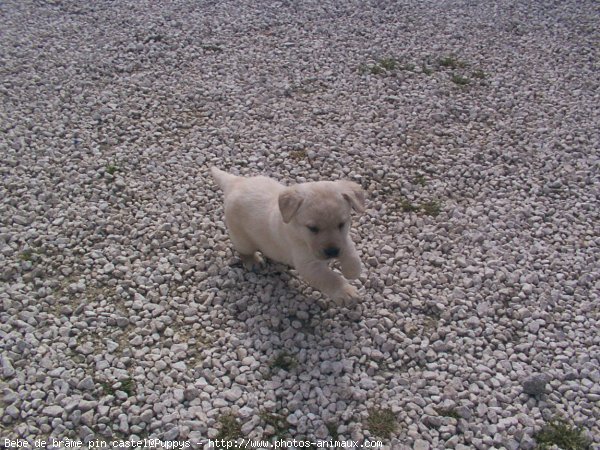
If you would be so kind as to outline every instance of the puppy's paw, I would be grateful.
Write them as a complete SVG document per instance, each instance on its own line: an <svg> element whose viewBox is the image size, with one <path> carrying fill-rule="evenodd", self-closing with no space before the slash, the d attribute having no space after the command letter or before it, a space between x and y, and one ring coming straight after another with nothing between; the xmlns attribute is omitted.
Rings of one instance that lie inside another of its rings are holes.
<svg viewBox="0 0 600 450"><path fill-rule="evenodd" d="M241 260L243 264L246 269L254 272L258 271L265 265L264 259L257 253L250 255L240 255Z"/></svg>
<svg viewBox="0 0 600 450"><path fill-rule="evenodd" d="M360 275L362 268L361 261L357 258L353 258L341 261L341 271L345 278L350 279L357 279Z"/></svg>
<svg viewBox="0 0 600 450"><path fill-rule="evenodd" d="M354 308L358 304L359 296L358 289L348 283L347 283L333 295L333 299L337 305L342 306L348 308Z"/></svg>

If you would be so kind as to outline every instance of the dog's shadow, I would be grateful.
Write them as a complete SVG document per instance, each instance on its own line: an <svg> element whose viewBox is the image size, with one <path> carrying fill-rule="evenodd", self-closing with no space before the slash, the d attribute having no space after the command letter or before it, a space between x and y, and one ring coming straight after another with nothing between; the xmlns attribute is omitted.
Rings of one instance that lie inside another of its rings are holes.
<svg viewBox="0 0 600 450"><path fill-rule="evenodd" d="M315 344L319 350L332 344L331 336L332 328L323 325L333 321L345 326L356 325L362 318L361 305L351 309L338 306L331 300L302 281L294 270L285 265L268 260L259 270L253 271L247 270L238 258L229 263L231 273L236 280L235 286L229 288L223 305L243 329L258 341L270 341L274 344L280 343L281 350L289 352L301 349L304 345L295 349L290 346L290 336L301 334Z"/></svg>
<svg viewBox="0 0 600 450"><path fill-rule="evenodd" d="M364 371L360 359L358 340L364 327L362 305L354 309L347 309L339 306L304 282L287 266L269 261L257 272L249 271L236 259L230 263L227 274L223 277L230 282L220 292L222 307L230 318L228 322L229 331L248 354L253 356L260 364L253 376L260 380L252 389L263 390L275 390L276 408L270 416L277 417L285 411L300 408L306 414L315 413L310 405L290 400L287 389L277 389L273 387L289 384L297 386L296 392L311 392L315 390L315 380L320 380L319 401L326 403L342 401L351 406L356 404L356 389L352 387L351 379L363 376L357 372ZM339 423L347 423L351 419L346 416L343 420L335 414Z"/></svg>

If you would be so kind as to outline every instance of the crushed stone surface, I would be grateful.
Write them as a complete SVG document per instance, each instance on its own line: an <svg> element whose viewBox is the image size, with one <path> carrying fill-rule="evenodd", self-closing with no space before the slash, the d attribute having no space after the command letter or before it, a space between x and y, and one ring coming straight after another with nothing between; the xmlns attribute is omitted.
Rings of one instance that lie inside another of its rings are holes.
<svg viewBox="0 0 600 450"><path fill-rule="evenodd" d="M7 0L0 3L0 417L1 439L71 439L83 442L152 439L185 442L198 449L217 438L381 441L384 449L530 449L539 430L559 416L578 427L590 442L600 443L600 262L599 11L596 1L273 1L131 1ZM271 263L255 274L238 265L223 222L222 195L208 175L212 165L243 175L267 174L283 182L348 179L361 183L367 194L367 212L354 218L352 233L365 268L357 283L362 302L354 309L339 308L282 265Z"/></svg>

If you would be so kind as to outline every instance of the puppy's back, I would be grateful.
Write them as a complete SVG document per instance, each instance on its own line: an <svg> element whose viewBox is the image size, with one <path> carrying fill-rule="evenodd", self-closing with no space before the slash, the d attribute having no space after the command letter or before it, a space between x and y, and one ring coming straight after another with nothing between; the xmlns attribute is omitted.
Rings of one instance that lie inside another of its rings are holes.
<svg viewBox="0 0 600 450"><path fill-rule="evenodd" d="M231 174L212 166L211 172L214 179L224 192L226 206L235 206L243 209L248 208L257 209L266 208L277 202L278 195L285 187L278 182L270 178L264 176L244 177Z"/></svg>

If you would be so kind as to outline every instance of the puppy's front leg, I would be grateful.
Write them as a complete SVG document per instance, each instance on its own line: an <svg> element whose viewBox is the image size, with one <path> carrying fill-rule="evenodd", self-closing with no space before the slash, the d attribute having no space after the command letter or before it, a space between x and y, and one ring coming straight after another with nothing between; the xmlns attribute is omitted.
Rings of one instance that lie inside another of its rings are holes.
<svg viewBox="0 0 600 450"><path fill-rule="evenodd" d="M334 300L340 306L352 307L356 305L358 298L358 292L356 288L348 283L346 279L340 275L332 271L325 262L319 261L312 261L305 263L296 265L296 268L301 276L312 286L318 289Z"/></svg>
<svg viewBox="0 0 600 450"><path fill-rule="evenodd" d="M348 279L355 279L359 277L361 272L361 268L362 268L360 259L353 244L351 242L347 247L346 251L343 252L339 259L341 266L341 270L344 276Z"/></svg>

